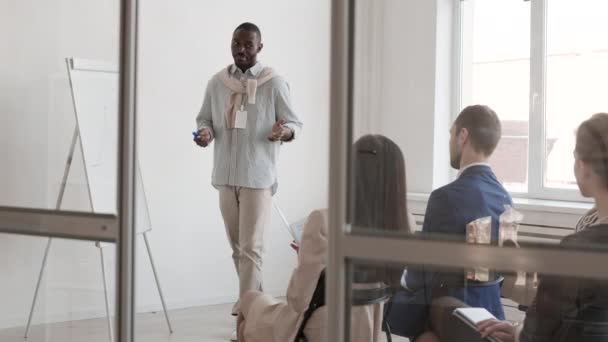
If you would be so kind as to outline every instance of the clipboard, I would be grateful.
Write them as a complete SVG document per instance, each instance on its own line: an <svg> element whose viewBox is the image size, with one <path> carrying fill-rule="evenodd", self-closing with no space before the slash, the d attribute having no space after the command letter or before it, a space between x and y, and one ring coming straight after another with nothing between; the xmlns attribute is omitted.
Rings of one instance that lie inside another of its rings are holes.
<svg viewBox="0 0 608 342"><path fill-rule="evenodd" d="M290 224L286 217L280 208L273 199L273 204L276 210L284 224L285 229L296 243L299 247L301 244L303 230L308 218L306 217L299 220L292 224Z"/></svg>

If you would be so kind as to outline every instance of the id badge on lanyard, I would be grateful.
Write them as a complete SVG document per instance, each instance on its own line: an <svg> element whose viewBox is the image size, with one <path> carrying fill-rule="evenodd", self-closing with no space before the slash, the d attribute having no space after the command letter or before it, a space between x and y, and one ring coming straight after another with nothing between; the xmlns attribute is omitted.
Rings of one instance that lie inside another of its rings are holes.
<svg viewBox="0 0 608 342"><path fill-rule="evenodd" d="M236 111L235 124L234 128L239 129L246 129L247 123L247 111L244 110L244 106L242 105L240 109L241 110Z"/></svg>

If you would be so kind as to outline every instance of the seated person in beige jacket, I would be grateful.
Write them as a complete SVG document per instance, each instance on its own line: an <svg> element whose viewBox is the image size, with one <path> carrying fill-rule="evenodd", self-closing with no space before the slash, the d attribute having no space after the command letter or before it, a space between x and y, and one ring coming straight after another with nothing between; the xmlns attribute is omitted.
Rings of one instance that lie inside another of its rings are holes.
<svg viewBox="0 0 608 342"><path fill-rule="evenodd" d="M318 210L310 214L304 228L298 254L298 264L292 274L286 296L286 302L256 291L247 292L241 299L241 310L238 342L293 342L311 300L321 272L326 268L328 241L328 214L326 210ZM407 234L414 226L415 222L407 210L406 197L405 165L402 153L397 145L386 137L375 135L367 135L358 140L354 146L354 166L353 170L355 185L354 194L356 198L351 218L353 230L394 230ZM383 310L383 303L364 306L356 306L352 308L352 341L373 342L380 340ZM402 270L376 267L361 267L354 270L355 277L353 286L383 283L390 286L399 286ZM306 325L304 332L309 342L326 341L326 308L322 307L316 310Z"/></svg>

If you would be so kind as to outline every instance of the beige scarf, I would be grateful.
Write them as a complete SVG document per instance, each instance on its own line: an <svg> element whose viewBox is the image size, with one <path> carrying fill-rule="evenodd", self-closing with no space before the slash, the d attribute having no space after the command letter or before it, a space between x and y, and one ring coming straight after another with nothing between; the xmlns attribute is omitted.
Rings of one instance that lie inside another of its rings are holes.
<svg viewBox="0 0 608 342"><path fill-rule="evenodd" d="M230 76L230 65L218 73L218 76L225 86L233 92L230 96L226 105L225 111L226 123L226 128L231 129L235 128L236 112L244 107L245 95L249 104L255 104L257 88L270 80L276 76L274 70L270 68L265 68L259 76L255 79L247 79L246 83Z"/></svg>

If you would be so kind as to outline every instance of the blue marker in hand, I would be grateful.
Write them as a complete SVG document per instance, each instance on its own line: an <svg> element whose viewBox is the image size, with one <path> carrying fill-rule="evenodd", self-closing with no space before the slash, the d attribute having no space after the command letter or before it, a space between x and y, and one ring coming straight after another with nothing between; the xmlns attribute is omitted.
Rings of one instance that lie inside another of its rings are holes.
<svg viewBox="0 0 608 342"><path fill-rule="evenodd" d="M193 134L194 138L198 138L200 135L200 133L198 132L192 132L192 136Z"/></svg>

